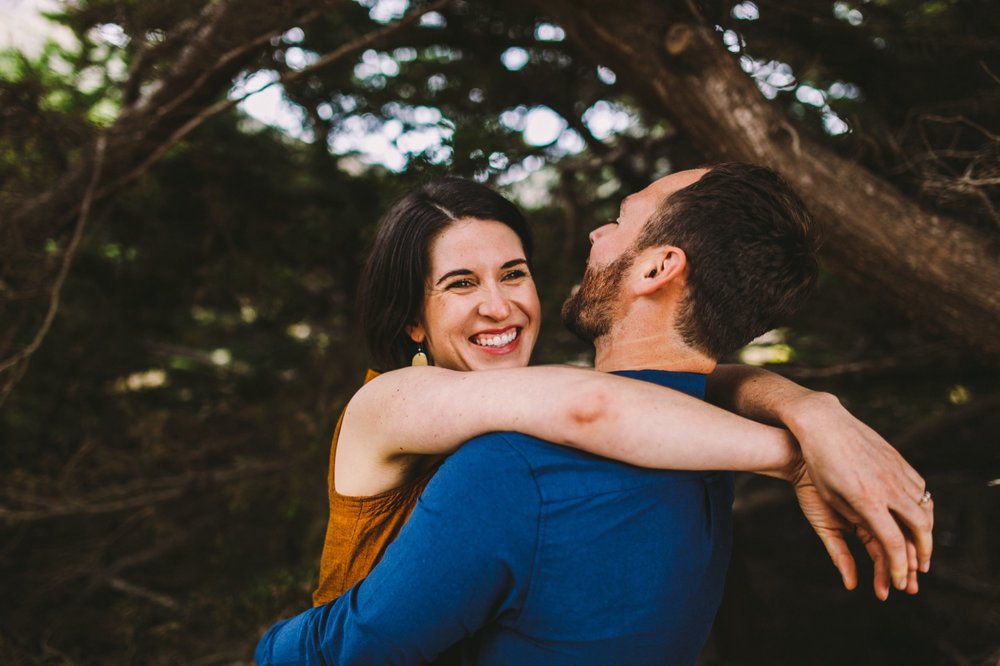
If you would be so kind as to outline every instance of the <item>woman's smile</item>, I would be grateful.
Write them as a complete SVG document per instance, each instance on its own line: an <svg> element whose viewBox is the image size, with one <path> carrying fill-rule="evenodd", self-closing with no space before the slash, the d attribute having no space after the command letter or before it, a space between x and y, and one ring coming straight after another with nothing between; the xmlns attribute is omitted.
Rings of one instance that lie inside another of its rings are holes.
<svg viewBox="0 0 1000 666"><path fill-rule="evenodd" d="M473 344L484 348L487 353L498 354L504 354L509 353L514 350L518 346L520 339L520 328L512 326L506 329L499 330L485 331L470 338Z"/></svg>
<svg viewBox="0 0 1000 666"><path fill-rule="evenodd" d="M421 321L407 330L411 338L425 347L436 365L457 370L526 366L537 338L540 321L540 305L520 239L507 225L492 220L462 219L450 225L434 239L430 247L430 274Z"/></svg>

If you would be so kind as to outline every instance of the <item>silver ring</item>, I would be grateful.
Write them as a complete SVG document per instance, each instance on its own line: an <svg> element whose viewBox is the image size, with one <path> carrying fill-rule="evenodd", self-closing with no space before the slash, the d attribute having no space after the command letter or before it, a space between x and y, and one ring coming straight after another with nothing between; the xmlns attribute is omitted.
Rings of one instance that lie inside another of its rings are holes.
<svg viewBox="0 0 1000 666"><path fill-rule="evenodd" d="M931 492L925 490L925 491L918 500L918 504L922 505L926 504L930 502L932 498Z"/></svg>

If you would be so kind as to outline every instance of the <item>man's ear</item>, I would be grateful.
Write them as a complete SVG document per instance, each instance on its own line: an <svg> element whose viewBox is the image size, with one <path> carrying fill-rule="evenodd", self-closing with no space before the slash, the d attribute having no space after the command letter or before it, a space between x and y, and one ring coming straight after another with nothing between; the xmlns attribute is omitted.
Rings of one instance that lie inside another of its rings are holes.
<svg viewBox="0 0 1000 666"><path fill-rule="evenodd" d="M642 252L636 260L635 265L638 271L634 285L634 290L637 296L649 296L666 287L673 286L683 286L683 279L686 278L688 266L686 256L683 250L675 246L666 245L648 249Z"/></svg>

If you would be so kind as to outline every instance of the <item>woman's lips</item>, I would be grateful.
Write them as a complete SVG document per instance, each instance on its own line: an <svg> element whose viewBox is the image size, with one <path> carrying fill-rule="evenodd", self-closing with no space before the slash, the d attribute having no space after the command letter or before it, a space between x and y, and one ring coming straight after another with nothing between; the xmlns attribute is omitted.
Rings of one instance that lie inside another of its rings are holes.
<svg viewBox="0 0 1000 666"><path fill-rule="evenodd" d="M509 327L511 328L495 331L489 331L483 332L469 338L472 343L478 348L488 353L499 355L509 353L519 346L521 334L521 329L517 327Z"/></svg>

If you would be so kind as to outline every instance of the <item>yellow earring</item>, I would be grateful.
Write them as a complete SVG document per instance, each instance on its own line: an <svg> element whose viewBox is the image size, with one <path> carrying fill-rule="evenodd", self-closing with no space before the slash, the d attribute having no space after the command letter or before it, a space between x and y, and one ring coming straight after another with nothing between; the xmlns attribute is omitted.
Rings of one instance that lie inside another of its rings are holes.
<svg viewBox="0 0 1000 666"><path fill-rule="evenodd" d="M411 366L415 367L424 366L428 366L428 360L427 356L424 352L421 344L418 342L418 348L417 352L413 356L411 362Z"/></svg>

